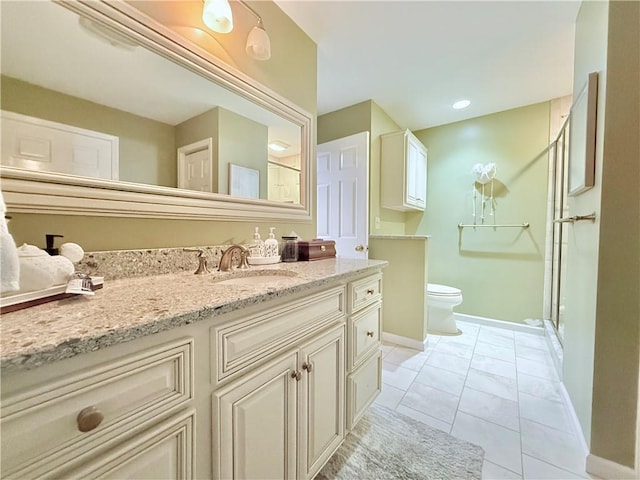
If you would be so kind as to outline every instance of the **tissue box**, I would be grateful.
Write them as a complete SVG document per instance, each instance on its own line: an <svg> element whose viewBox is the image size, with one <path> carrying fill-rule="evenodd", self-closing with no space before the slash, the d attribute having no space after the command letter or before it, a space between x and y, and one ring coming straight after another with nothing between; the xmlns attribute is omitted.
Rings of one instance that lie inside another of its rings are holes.
<svg viewBox="0 0 640 480"><path fill-rule="evenodd" d="M331 240L314 239L309 241L298 241L298 259L301 261L311 261L329 258L333 258L336 256L335 241Z"/></svg>

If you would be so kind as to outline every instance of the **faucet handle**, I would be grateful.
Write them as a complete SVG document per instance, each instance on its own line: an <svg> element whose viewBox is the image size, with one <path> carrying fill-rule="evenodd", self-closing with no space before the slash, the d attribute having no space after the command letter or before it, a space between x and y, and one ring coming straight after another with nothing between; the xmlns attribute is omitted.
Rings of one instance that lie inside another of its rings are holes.
<svg viewBox="0 0 640 480"><path fill-rule="evenodd" d="M200 249L196 249L184 248L183 251L190 252L197 252L198 256L197 257L199 261L198 267L194 274L204 274L209 273L207 266L207 261L204 250Z"/></svg>

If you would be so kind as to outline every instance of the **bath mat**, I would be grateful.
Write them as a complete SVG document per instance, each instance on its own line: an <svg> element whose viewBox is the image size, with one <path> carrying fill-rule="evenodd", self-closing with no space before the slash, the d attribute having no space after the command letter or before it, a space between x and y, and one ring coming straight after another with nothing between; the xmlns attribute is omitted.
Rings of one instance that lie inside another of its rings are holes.
<svg viewBox="0 0 640 480"><path fill-rule="evenodd" d="M344 442L314 479L317 480L361 480L388 480L397 479L408 480L481 479L484 450L480 447L454 437L385 407L373 404Z"/></svg>

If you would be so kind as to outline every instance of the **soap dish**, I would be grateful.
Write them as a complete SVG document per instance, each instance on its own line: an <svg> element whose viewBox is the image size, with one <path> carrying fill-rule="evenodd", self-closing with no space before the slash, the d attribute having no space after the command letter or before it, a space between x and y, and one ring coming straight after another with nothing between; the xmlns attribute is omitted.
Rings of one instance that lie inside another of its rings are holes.
<svg viewBox="0 0 640 480"><path fill-rule="evenodd" d="M261 265L276 264L280 262L280 256L260 257L250 257L252 256L246 258L249 264L254 265Z"/></svg>

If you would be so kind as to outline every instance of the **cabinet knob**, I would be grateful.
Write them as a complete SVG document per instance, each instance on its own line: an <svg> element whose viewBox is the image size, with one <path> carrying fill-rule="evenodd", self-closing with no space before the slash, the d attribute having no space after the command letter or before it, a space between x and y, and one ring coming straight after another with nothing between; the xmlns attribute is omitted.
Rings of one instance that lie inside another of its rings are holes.
<svg viewBox="0 0 640 480"><path fill-rule="evenodd" d="M374 289L367 289L366 293L368 294L366 295L373 295L375 293Z"/></svg>
<svg viewBox="0 0 640 480"><path fill-rule="evenodd" d="M312 371L313 367L311 363L307 363L305 362L301 367L309 373L313 372Z"/></svg>
<svg viewBox="0 0 640 480"><path fill-rule="evenodd" d="M321 252L325 252L326 251L326 247L325 245L321 245L320 248Z"/></svg>
<svg viewBox="0 0 640 480"><path fill-rule="evenodd" d="M367 330L366 335L369 337L373 338L374 336L374 331L368 331Z"/></svg>
<svg viewBox="0 0 640 480"><path fill-rule="evenodd" d="M82 432L88 432L98 427L103 420L105 416L94 406L90 406L80 411L77 417L78 430Z"/></svg>
<svg viewBox="0 0 640 480"><path fill-rule="evenodd" d="M302 376L302 373L298 370L295 371L291 373L291 378L295 379L296 381L300 381Z"/></svg>

